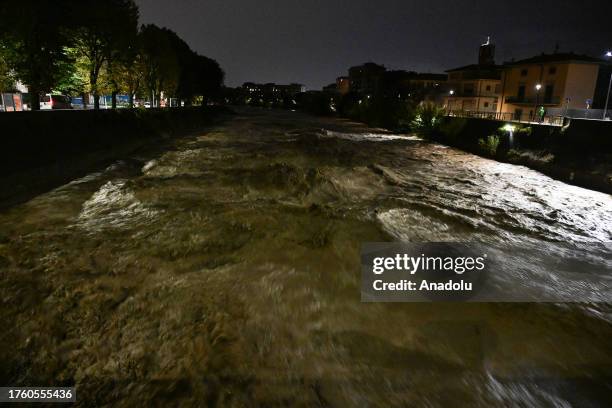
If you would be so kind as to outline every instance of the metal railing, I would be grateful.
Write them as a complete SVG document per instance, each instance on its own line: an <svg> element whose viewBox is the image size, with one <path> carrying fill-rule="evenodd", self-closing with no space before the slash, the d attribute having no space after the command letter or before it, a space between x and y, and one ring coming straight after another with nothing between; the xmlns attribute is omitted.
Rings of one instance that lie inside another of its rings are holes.
<svg viewBox="0 0 612 408"><path fill-rule="evenodd" d="M524 105L522 104L529 105L561 105L561 97L551 97L547 98L542 96L538 97L525 97L513 96L509 96L505 98L505 103L515 104Z"/></svg>
<svg viewBox="0 0 612 408"><path fill-rule="evenodd" d="M546 115L542 116L525 113L521 114L511 113L491 112L473 111L448 111L447 116L453 117L474 118L494 120L501 121L522 123L541 124L555 126L563 126L565 117L556 115Z"/></svg>

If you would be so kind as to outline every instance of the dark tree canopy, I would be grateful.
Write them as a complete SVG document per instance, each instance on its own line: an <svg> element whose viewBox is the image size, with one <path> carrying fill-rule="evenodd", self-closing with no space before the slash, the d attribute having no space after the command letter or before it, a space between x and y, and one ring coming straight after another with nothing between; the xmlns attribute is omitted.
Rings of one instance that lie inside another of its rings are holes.
<svg viewBox="0 0 612 408"><path fill-rule="evenodd" d="M146 68L145 73L145 79L149 92L155 95L162 91L169 95L185 100L187 104L191 104L195 97L214 97L219 93L223 84L224 74L219 65L215 60L196 54L174 31L164 28L160 28L154 25L146 25L141 28L141 49Z"/></svg>
<svg viewBox="0 0 612 408"><path fill-rule="evenodd" d="M69 59L64 52L64 48L69 44L70 37L66 29L69 25L66 12L68 4L68 0L23 0L19 1L0 1L0 40L8 66L14 71L16 78L28 86L31 94L36 95L50 91L62 75L62 67ZM32 97L32 109L39 109L39 101L37 97Z"/></svg>
<svg viewBox="0 0 612 408"><path fill-rule="evenodd" d="M222 87L224 74L216 61L196 53L173 31L153 25L145 25L138 30L139 10L133 0L26 0L14 1L0 0L0 53L2 60L0 67L0 80L4 87L15 78L27 85L33 96L56 90L71 94L94 94L94 108L99 108L98 96L109 91L113 97L113 107L116 107L116 95L120 92L128 92L131 99L139 91L157 103L162 95L182 99L188 104L198 97L205 99L216 95ZM39 99L32 96L32 109L39 109Z"/></svg>
<svg viewBox="0 0 612 408"><path fill-rule="evenodd" d="M101 72L105 65L112 70L117 65L128 58L131 45L135 42L138 24L138 9L133 0L82 0L75 3L71 10L74 27L74 44L77 56L82 58L87 69L90 89L94 96L94 106L97 110L99 106L98 94L99 96L98 82Z"/></svg>

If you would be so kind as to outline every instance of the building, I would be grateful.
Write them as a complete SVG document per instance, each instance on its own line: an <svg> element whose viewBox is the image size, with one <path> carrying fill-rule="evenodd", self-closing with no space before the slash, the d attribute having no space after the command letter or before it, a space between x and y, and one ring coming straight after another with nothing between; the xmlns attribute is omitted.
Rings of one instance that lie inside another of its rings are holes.
<svg viewBox="0 0 612 408"><path fill-rule="evenodd" d="M285 97L290 96L294 96L299 93L305 92L305 86L301 84L294 83L286 85L272 83L260 84L255 83L251 82L247 82L242 85L242 90L247 94L261 95Z"/></svg>
<svg viewBox="0 0 612 408"><path fill-rule="evenodd" d="M327 85L322 88L323 92L330 93L338 93L338 88L336 83L332 83Z"/></svg>
<svg viewBox="0 0 612 408"><path fill-rule="evenodd" d="M446 71L448 75L448 92L444 99L444 105L448 111L483 112L495 114L498 111L502 95L501 77L502 67L495 64L494 58L495 52L495 45L488 41L480 46L479 53L478 63L448 70Z"/></svg>
<svg viewBox="0 0 612 408"><path fill-rule="evenodd" d="M412 73L409 79L410 87L413 90L417 90L421 89L426 90L434 90L446 85L448 78L447 74L425 73Z"/></svg>
<svg viewBox="0 0 612 408"><path fill-rule="evenodd" d="M441 103L441 97L445 94L446 90L447 75L443 74L427 73L419 73L411 71L396 70L384 72L380 93L388 97L395 97L403 99L411 98Z"/></svg>
<svg viewBox="0 0 612 408"><path fill-rule="evenodd" d="M374 94L378 93L381 87L383 76L386 71L386 67L371 62L358 66L350 67L349 72L350 91L361 94Z"/></svg>
<svg viewBox="0 0 612 408"><path fill-rule="evenodd" d="M500 112L504 114L508 114L517 119L525 119L532 118L543 106L547 114L558 116L566 115L570 110L587 110L593 108L594 98L603 92L597 89L603 87L602 73L609 72L606 62L598 58L570 53L541 54L542 55L513 62L506 63L503 70L502 91L504 96Z"/></svg>
<svg viewBox="0 0 612 408"><path fill-rule="evenodd" d="M336 90L342 95L344 95L350 92L351 90L349 77L343 76L336 78Z"/></svg>

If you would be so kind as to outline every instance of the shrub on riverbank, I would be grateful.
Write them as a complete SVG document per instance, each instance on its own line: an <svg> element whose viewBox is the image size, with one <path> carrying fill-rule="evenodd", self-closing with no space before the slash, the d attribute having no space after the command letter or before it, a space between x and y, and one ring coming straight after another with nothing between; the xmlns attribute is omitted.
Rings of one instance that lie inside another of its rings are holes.
<svg viewBox="0 0 612 408"><path fill-rule="evenodd" d="M424 102L417 107L415 111L414 119L411 123L411 130L424 136L429 137L439 128L442 119L445 115L445 110L433 103L429 102Z"/></svg>
<svg viewBox="0 0 612 408"><path fill-rule="evenodd" d="M494 157L497 153L500 142L500 137L497 135L491 135L487 137L479 139L478 143L482 153L488 156Z"/></svg>
<svg viewBox="0 0 612 408"><path fill-rule="evenodd" d="M411 125L415 118L418 101L415 99L384 95L362 95L351 93L344 95L321 92L313 92L300 95L297 99L297 107L301 110L312 114L325 116L336 115L364 123L374 127L383 127L391 130L404 132L411 130Z"/></svg>

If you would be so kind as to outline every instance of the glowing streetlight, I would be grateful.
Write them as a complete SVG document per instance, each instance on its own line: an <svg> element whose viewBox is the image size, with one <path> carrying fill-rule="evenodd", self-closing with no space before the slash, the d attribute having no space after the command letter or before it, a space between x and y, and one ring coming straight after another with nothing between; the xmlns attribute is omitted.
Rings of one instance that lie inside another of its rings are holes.
<svg viewBox="0 0 612 408"><path fill-rule="evenodd" d="M536 95L536 102L535 109L534 113L537 118L538 112L539 100L540 92L542 85L538 83L539 84L536 84L535 88L537 92Z"/></svg>
<svg viewBox="0 0 612 408"><path fill-rule="evenodd" d="M452 111L452 102L453 102L449 97L448 104L448 109L451 113ZM453 96L455 92L454 90L450 90L449 92L449 96L451 97Z"/></svg>
<svg viewBox="0 0 612 408"><path fill-rule="evenodd" d="M612 72L610 75L610 80L607 94L605 106L603 114L603 119L606 120L607 116L609 100L610 98L610 94L612 87ZM608 51L606 54L606 57L612 57L612 51Z"/></svg>

